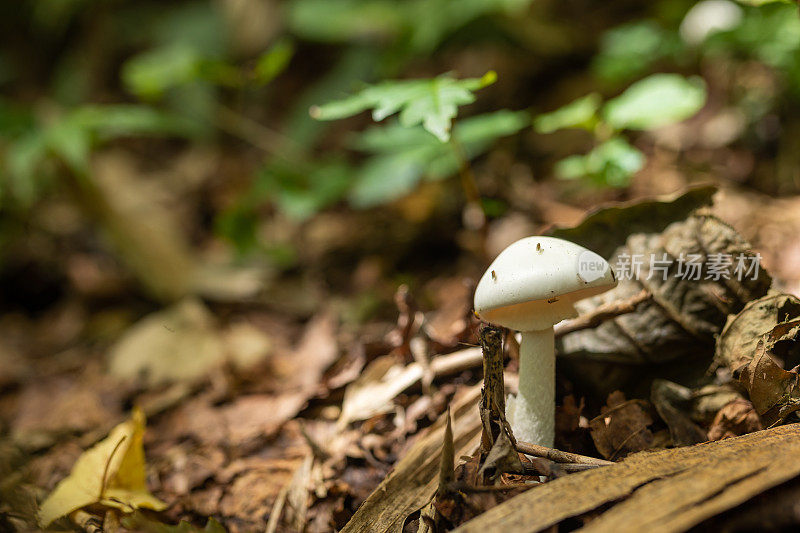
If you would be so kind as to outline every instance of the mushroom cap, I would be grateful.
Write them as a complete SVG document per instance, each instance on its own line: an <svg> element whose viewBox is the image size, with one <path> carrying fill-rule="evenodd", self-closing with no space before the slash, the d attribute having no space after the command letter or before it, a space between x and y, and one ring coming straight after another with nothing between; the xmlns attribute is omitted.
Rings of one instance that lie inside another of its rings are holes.
<svg viewBox="0 0 800 533"><path fill-rule="evenodd" d="M578 316L573 304L580 300L606 291L617 285L614 274L607 261L597 254L579 245L553 237L533 236L516 241L501 252L489 267L478 284L474 298L475 312L485 321L520 331L530 331L546 329L565 319Z"/></svg>

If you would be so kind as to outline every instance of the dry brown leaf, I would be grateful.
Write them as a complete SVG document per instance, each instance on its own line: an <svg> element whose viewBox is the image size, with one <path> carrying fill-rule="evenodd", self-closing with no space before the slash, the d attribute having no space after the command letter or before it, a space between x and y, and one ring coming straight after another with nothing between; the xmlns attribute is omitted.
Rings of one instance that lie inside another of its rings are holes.
<svg viewBox="0 0 800 533"><path fill-rule="evenodd" d="M331 315L323 313L317 316L310 321L299 344L290 356L290 361L284 360L284 365L280 368L281 374L287 378L289 385L289 389L298 389L312 395L324 390L322 378L326 370L337 360L339 352L336 336L336 321Z"/></svg>
<svg viewBox="0 0 800 533"><path fill-rule="evenodd" d="M242 446L256 439L265 439L272 436L286 421L294 417L305 404L307 398L301 394L289 393L277 396L267 395L260 395L242 396L220 409L220 420L226 430L225 444L236 446Z"/></svg>
<svg viewBox="0 0 800 533"><path fill-rule="evenodd" d="M266 472L256 470L245 472L234 479L229 486L225 488L225 494L221 499L219 505L219 512L222 516L235 518L235 520L223 520L231 533L248 533L254 531L264 531L266 524L266 518L270 512L277 494L280 490L280 485L273 485L274 481Z"/></svg>
<svg viewBox="0 0 800 533"><path fill-rule="evenodd" d="M757 346L755 355L748 365L741 370L740 381L747 389L750 400L759 414L763 417L766 424L770 424L781 421L789 414L800 409L800 388L797 371L785 371L771 356L768 348L769 344L762 340Z"/></svg>
<svg viewBox="0 0 800 533"><path fill-rule="evenodd" d="M101 427L110 427L121 418L121 392L115 384L97 372L91 370L82 376L80 382L73 379L45 379L32 382L24 388L17 402L19 406L16 416L12 423L13 430L12 435L15 442L26 448L37 449L51 445L58 437L74 432L82 432Z"/></svg>
<svg viewBox="0 0 800 533"><path fill-rule="evenodd" d="M236 448L241 447L248 448L273 436L287 420L293 418L306 403L308 397L302 392L273 395L262 394L240 396L231 402L220 406L210 405L208 397L201 397L190 400L168 414L159 426L163 428L163 433L160 437L166 439L179 439L189 436L203 444Z"/></svg>
<svg viewBox="0 0 800 533"><path fill-rule="evenodd" d="M763 429L760 419L751 402L739 397L725 406L718 412L708 432L708 438L713 441L742 435Z"/></svg>
<svg viewBox="0 0 800 533"><path fill-rule="evenodd" d="M722 329L729 314L737 312L749 301L764 295L771 281L764 269L760 267L756 280L747 275L741 282L730 271L728 279L707 279L711 254L727 254L734 258L741 254L748 259L756 257L749 245L733 229L714 217L703 213L695 213L685 220L671 224L661 234L634 234L629 236L626 243L611 256L609 263L615 268L625 258L639 257L642 264L636 279L620 279L617 287L600 296L579 302L578 310L585 314L605 302L629 298L646 288L652 294L652 298L638 305L636 311L608 320L596 328L569 333L556 341L562 367L575 382L603 392L622 387L631 381L642 382L642 367L674 361L673 372L679 371L678 361L687 364L686 372L702 373L712 356L715 337ZM682 254L686 258L691 254L700 257L700 280L684 279L677 274L682 265L678 260ZM651 256L659 260L665 256L669 262L665 280L663 271L649 271Z"/></svg>
<svg viewBox="0 0 800 533"><path fill-rule="evenodd" d="M560 450L571 452L575 452L588 449L591 444L588 428L588 420L583 416L584 400L577 402L574 395L570 394L564 397L563 405L557 405L555 414L556 434L555 447Z"/></svg>
<svg viewBox="0 0 800 533"><path fill-rule="evenodd" d="M800 317L800 299L788 294L774 292L750 302L737 314L729 316L717 342L715 359L716 364L727 366L735 375L753 359L759 341L777 325L793 318Z"/></svg>
<svg viewBox="0 0 800 533"><path fill-rule="evenodd" d="M112 375L122 380L129 381L143 380L151 386L172 382L192 382L202 379L223 363L225 356L224 344L213 317L206 307L197 300L189 299L178 303L167 309L149 315L132 326L112 348L109 353L109 369Z"/></svg>
<svg viewBox="0 0 800 533"><path fill-rule="evenodd" d="M733 383L722 385L708 385L692 392L691 409L691 416L694 421L704 426L710 425L722 408L735 400L744 398L739 389Z"/></svg>
<svg viewBox="0 0 800 533"><path fill-rule="evenodd" d="M427 335L434 341L442 346L451 348L457 345L463 338L468 329L472 305L472 298L474 290L473 284L468 280L460 278L454 278L440 281L432 287L435 294L434 305L435 311L426 314L425 321L423 327Z"/></svg>
<svg viewBox="0 0 800 533"><path fill-rule="evenodd" d="M780 423L800 408L800 379L796 366L800 359L800 300L788 294L771 294L747 305L743 311L730 318L719 340L716 357L719 364L726 365L748 393L751 402L765 425Z"/></svg>
<svg viewBox="0 0 800 533"><path fill-rule="evenodd" d="M653 421L647 409L647 403L641 400L625 400L624 394L617 391L608 396L607 405L601 409L601 414L589 422L592 438L599 452L608 459L613 459L624 457L630 453L647 449L653 444L653 435L649 428Z"/></svg>

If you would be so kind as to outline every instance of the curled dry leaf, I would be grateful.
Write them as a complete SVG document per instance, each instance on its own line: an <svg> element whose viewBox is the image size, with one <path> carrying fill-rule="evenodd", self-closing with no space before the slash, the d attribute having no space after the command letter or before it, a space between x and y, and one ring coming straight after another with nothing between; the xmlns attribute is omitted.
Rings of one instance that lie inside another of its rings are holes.
<svg viewBox="0 0 800 533"><path fill-rule="evenodd" d="M789 294L777 293L771 293L766 296L749 302L738 314L730 316L721 334L716 349L715 364L729 368L735 375L745 366L750 363L755 353L759 341L776 326L791 319L800 317L800 299Z"/></svg>
<svg viewBox="0 0 800 533"><path fill-rule="evenodd" d="M741 372L740 381L747 390L751 401L764 422L769 425L784 421L786 417L800 408L800 387L798 383L798 374L796 370L787 371L782 368L771 355L768 342L762 341L758 345L753 359Z"/></svg>
<svg viewBox="0 0 800 533"><path fill-rule="evenodd" d="M635 312L622 315L605 322L596 328L567 334L558 340L557 348L566 369L574 379L603 392L614 386L623 386L634 377L642 378L638 366L681 362L703 368L711 360L715 337L722 329L728 314L738 312L749 301L764 295L771 281L762 267L739 280L733 272L738 256L748 265L757 258L749 246L732 228L713 216L698 212L683 221L671 224L660 234L633 234L608 262L619 271L619 285L613 290L578 304L580 313L585 313L609 301L629 298L644 288L652 294L652 298L640 304ZM716 280L710 269L714 257L729 256L734 258L727 275ZM688 268L681 258L694 257L698 265L697 275L685 276ZM637 274L632 258L638 258L641 264Z"/></svg>
<svg viewBox="0 0 800 533"><path fill-rule="evenodd" d="M740 398L731 402L722 408L717 414L709 430L708 435L709 440L714 441L746 434L763 429L760 419L753 406L752 403L742 398Z"/></svg>
<svg viewBox="0 0 800 533"><path fill-rule="evenodd" d="M756 411L766 426L781 422L800 408L800 378L796 367L800 359L800 300L790 295L782 294L772 294L748 304L740 313L730 318L720 338L716 355L716 361L727 366L747 392Z"/></svg>
<svg viewBox="0 0 800 533"><path fill-rule="evenodd" d="M650 448L653 442L654 436L648 427L654 422L648 411L647 403L641 400L626 400L623 393L617 391L608 396L607 405L601 409L601 415L590 421L591 435L599 452L607 459L616 459L632 453Z"/></svg>

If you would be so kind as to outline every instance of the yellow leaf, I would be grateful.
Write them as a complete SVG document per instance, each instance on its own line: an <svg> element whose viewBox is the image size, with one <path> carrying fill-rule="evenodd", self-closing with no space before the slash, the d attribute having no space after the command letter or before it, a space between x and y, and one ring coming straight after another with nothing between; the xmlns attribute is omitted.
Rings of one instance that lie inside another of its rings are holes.
<svg viewBox="0 0 800 533"><path fill-rule="evenodd" d="M141 410L135 407L131 419L116 426L110 433L108 437L83 453L76 462L69 476L60 482L42 505L39 512L39 520L42 527L46 527L55 520L78 509L97 503L129 512L137 508L147 508L155 510L163 510L167 506L148 492L146 485L145 463L143 441L145 418Z"/></svg>

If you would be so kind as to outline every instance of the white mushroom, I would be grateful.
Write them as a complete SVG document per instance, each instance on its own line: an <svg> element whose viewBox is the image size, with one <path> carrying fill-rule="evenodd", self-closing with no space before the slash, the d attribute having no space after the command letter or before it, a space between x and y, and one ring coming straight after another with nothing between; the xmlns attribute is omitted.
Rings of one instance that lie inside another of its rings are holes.
<svg viewBox="0 0 800 533"><path fill-rule="evenodd" d="M474 299L475 312L485 321L521 332L519 381L519 394L516 398L510 397L505 411L517 439L535 444L552 447L554 438L555 384L554 324L577 315L574 302L604 292L617 285L614 274L606 261L597 254L573 243L556 238L535 236L522 239L510 245L491 264L477 286Z"/></svg>

